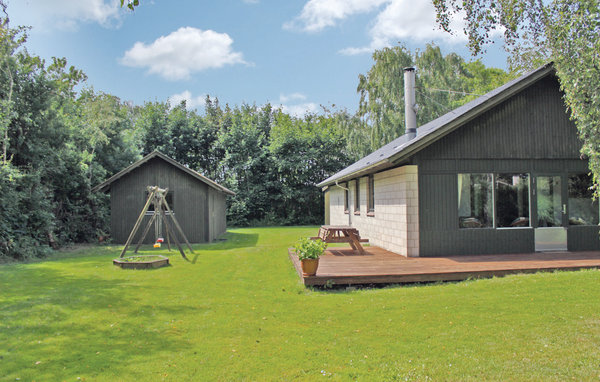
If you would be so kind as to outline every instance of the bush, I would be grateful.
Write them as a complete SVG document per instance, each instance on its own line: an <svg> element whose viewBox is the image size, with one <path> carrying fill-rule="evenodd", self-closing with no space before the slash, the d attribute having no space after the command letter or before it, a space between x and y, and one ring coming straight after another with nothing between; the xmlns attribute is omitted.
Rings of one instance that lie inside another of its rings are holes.
<svg viewBox="0 0 600 382"><path fill-rule="evenodd" d="M52 212L48 192L40 183L39 173L24 174L9 164L0 166L0 257L4 257L21 260L46 256L51 250L49 246L49 236L52 232L54 216Z"/></svg>

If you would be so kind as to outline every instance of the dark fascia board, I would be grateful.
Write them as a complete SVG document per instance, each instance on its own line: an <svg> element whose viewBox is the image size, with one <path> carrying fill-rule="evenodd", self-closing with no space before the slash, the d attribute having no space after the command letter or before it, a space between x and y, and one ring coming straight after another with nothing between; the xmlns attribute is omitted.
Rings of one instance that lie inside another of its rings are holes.
<svg viewBox="0 0 600 382"><path fill-rule="evenodd" d="M225 187L220 185L199 173L189 168L158 151L153 151L153 152L119 172L100 184L92 188L92 192L102 191L103 192L107 192L113 182L119 179L150 160L157 157L185 172L220 192L230 195L235 195L235 193Z"/></svg>
<svg viewBox="0 0 600 382"><path fill-rule="evenodd" d="M404 161L411 156L455 130L469 121L475 118L541 79L555 72L552 62L543 66L508 83L438 118L422 126L417 129L417 138L401 144L402 148L396 153L368 166L363 167L339 177L333 176L316 185L322 188L326 186L345 181L393 167ZM461 108L465 108L466 110L452 118L447 117ZM440 123L444 119L448 120L440 124Z"/></svg>

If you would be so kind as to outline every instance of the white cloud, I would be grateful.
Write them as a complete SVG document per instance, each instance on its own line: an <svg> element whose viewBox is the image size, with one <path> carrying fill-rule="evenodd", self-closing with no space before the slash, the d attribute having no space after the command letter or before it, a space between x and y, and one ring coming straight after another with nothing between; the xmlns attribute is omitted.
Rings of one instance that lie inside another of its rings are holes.
<svg viewBox="0 0 600 382"><path fill-rule="evenodd" d="M54 28L65 29L75 29L79 23L97 23L105 27L118 26L122 12L119 5L119 0L55 0L51 1L45 0L28 0L27 4L21 4L17 6L18 12L22 12L27 14L28 24L33 25L41 29L50 29Z"/></svg>
<svg viewBox="0 0 600 382"><path fill-rule="evenodd" d="M286 103L292 101L301 101L306 99L306 95L299 93L295 92L297 93L285 94L280 94L280 96L279 101L282 103Z"/></svg>
<svg viewBox="0 0 600 382"><path fill-rule="evenodd" d="M436 13L432 2L428 0L309 0L304 6L301 13L291 22L284 25L285 28L301 29L306 32L316 32L335 25L340 21L354 14L366 13L378 10L377 16L373 20L368 33L371 41L368 45L359 47L350 47L340 50L342 54L351 55L369 53L374 50L395 44L399 41L423 42L436 41L447 43L466 43L466 37L462 31L464 27L464 14L455 15L451 22L451 28L456 33L450 34L439 29L436 20Z"/></svg>
<svg viewBox="0 0 600 382"><path fill-rule="evenodd" d="M290 105L281 105L282 111L293 116L302 117L307 114L311 113L315 113L319 110L319 106L314 103L300 103L302 104Z"/></svg>
<svg viewBox="0 0 600 382"><path fill-rule="evenodd" d="M121 60L121 64L133 67L147 67L149 73L157 74L168 80L177 80L188 79L192 73L214 68L219 68L226 65L245 64L242 53L233 51L232 47L233 41L227 33L219 33L212 30L205 31L192 27L182 27L166 36L161 36L149 45L137 41L124 55Z"/></svg>
<svg viewBox="0 0 600 382"><path fill-rule="evenodd" d="M351 47L343 49L339 53L350 55L369 53L377 49L392 45L399 41L411 41L416 42L439 41L454 44L460 43L465 44L466 36L461 32L464 26L462 15L454 16L451 22L452 30L457 31L454 35L437 28L435 9L430 1L391 0L387 6L378 14L369 33L371 40L370 44L362 47Z"/></svg>
<svg viewBox="0 0 600 382"><path fill-rule="evenodd" d="M300 15L290 22L284 24L284 28L289 29L299 29L309 32L315 32L320 31L327 27L334 26L337 22L346 18L354 14L364 13L372 11L390 0L310 0L305 4Z"/></svg>
<svg viewBox="0 0 600 382"><path fill-rule="evenodd" d="M172 95L169 99L169 101L172 107L179 105L182 101L186 101L186 107L189 111L205 105L205 101L206 95L202 95L193 97L189 90L186 90L181 93Z"/></svg>
<svg viewBox="0 0 600 382"><path fill-rule="evenodd" d="M307 97L301 93L296 92L289 94L280 94L279 101L282 111L288 114L298 117L302 117L307 114L312 113L316 113L319 109L319 105L311 102L300 102L305 101ZM288 103L292 103L291 105Z"/></svg>

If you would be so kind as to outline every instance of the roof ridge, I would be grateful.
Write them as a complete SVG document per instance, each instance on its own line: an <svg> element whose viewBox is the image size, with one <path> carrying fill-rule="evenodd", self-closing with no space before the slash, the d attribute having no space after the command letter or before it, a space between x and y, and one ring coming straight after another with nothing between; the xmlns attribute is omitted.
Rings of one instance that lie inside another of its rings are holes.
<svg viewBox="0 0 600 382"><path fill-rule="evenodd" d="M348 180L363 174L391 167L402 155L412 155L445 135L443 129L448 128L457 128L471 119L503 101L515 93L523 89L554 71L553 61L546 64L504 84L469 102L452 110L437 118L424 124L417 128L417 136L409 141L405 134L395 139L317 184L318 187L324 187L340 181ZM435 132L440 132L439 136L432 136Z"/></svg>
<svg viewBox="0 0 600 382"><path fill-rule="evenodd" d="M203 182L215 189L226 194L235 195L234 192L219 184L196 171L155 149L150 153L125 168L107 179L101 183L92 188L92 192L102 191L106 192L112 183L155 157L158 157Z"/></svg>

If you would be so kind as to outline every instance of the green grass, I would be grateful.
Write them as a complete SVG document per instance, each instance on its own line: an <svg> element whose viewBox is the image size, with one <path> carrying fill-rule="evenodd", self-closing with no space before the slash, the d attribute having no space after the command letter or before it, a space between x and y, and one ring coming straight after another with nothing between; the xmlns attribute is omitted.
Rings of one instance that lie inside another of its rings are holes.
<svg viewBox="0 0 600 382"><path fill-rule="evenodd" d="M168 254L173 266L152 270L123 270L110 263L119 253L120 246L84 247L59 253L50 261L0 266L0 381L67 381L86 380L90 381L279 380L379 380L383 381L426 380L599 380L600 369L600 271L542 273L454 283L353 290L313 290L302 287L285 251L301 236L315 235L316 227L277 228L236 229L227 234L227 241L209 245L198 245L194 263L187 263L175 252L149 249L142 254Z"/></svg>

